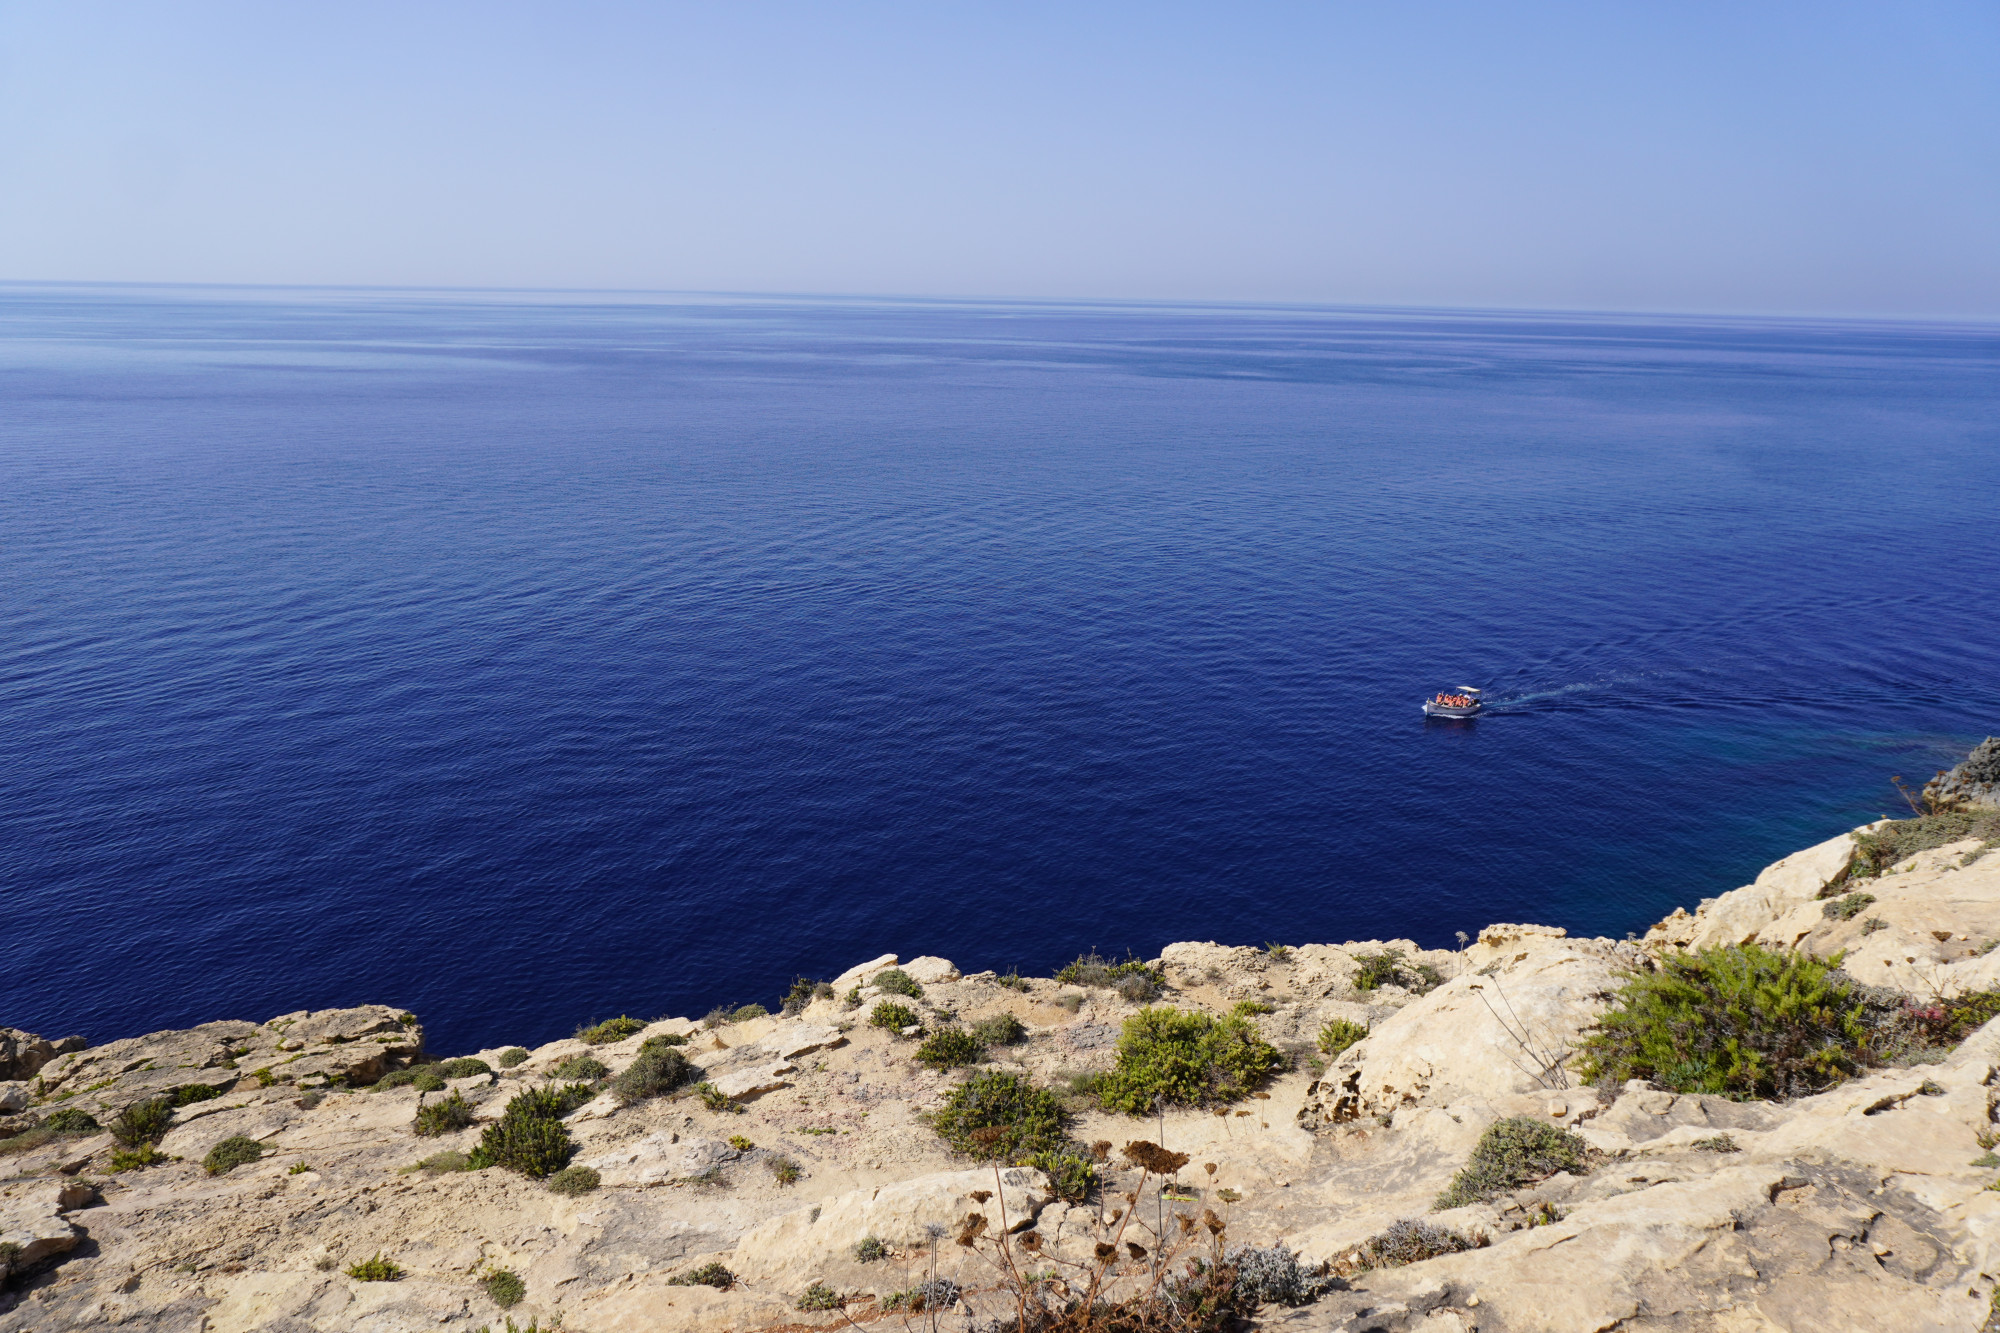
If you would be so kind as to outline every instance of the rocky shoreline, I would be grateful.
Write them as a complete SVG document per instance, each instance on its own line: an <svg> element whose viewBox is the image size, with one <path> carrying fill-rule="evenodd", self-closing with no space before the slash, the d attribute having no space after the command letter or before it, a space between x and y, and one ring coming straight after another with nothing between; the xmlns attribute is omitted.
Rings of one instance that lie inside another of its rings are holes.
<svg viewBox="0 0 2000 1333"><path fill-rule="evenodd" d="M793 996L785 1011L607 1024L531 1050L498 1047L436 1062L416 1016L383 1005L215 1023L94 1046L0 1029L0 1333L99 1328L220 1333L556 1327L572 1330L815 1329L878 1322L957 1330L1003 1329L1020 1306L1008 1263L1025 1245L1052 1273L1096 1265L1137 1292L1161 1259L1128 1237L1105 1258L1106 1227L1146 1215L1149 1235L1192 1237L1244 1269L1296 1254L1298 1290L1239 1312L1239 1320L1286 1330L1972 1330L1987 1327L2000 1273L1999 1024L1785 1102L1676 1091L1642 1079L1585 1086L1578 1054L1628 978L1680 953L1748 944L1825 959L1912 1012L2000 987L2000 849L1972 835L1874 867L1886 826L1868 825L1782 859L1745 886L1668 917L1639 940L1573 939L1554 927L1494 924L1460 950L1424 950L1408 939L1256 949L1189 942L1122 966L1091 962L1059 979L962 974L946 959L881 956ZM1107 1081L1137 1015L1161 1005L1193 1015L1266 1065L1245 1091L1132 1114L1105 1110ZM1073 1155L982 1162L952 1148L934 1118L993 1073L1047 1092L1068 1145L1088 1145L1095 1189L1061 1179ZM1495 1126L1544 1126L1577 1154L1568 1169L1442 1208ZM567 1169L550 1176L507 1156L516 1130L561 1142ZM521 1094L572 1088L531 1125Z"/></svg>

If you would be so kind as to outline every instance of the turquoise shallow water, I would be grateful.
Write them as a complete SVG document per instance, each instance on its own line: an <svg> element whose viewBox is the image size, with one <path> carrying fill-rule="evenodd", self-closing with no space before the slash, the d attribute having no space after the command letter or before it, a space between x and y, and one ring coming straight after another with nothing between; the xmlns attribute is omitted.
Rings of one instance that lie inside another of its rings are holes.
<svg viewBox="0 0 2000 1333"><path fill-rule="evenodd" d="M1500 919L1619 934L1741 881L1782 853L1894 807L1890 775L1926 776L1996 726L2000 382L1991 327L1357 311L0 287L0 536L1 1023L105 1038L208 1019L375 1000L418 1009L440 1050L552 1037L587 1019L773 1000L795 974L826 975L884 950L946 953L966 967L1048 968L1087 947L1147 952L1180 937L1256 943L1410 935L1429 945ZM1498 704L1473 727L1425 724L1417 702L1460 682L1485 686Z"/></svg>

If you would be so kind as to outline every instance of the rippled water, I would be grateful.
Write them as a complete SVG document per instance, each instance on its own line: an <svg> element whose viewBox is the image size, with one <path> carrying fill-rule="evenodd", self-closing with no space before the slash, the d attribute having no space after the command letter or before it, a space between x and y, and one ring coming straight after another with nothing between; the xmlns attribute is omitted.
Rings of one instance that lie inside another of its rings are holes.
<svg viewBox="0 0 2000 1333"><path fill-rule="evenodd" d="M587 1019L756 1001L884 950L946 953L965 967L1046 968L1087 947L1147 952L1180 937L1256 943L1410 935L1431 946L1500 919L1623 934L1895 803L1890 775L1925 776L1998 726L2000 393L1991 327L1162 307L692 301L0 287L0 799L0 1023L104 1039L170 1025L374 1000L418 1009L440 1051L552 1037ZM1465 682L1502 701L1474 726L1425 723L1420 698Z"/></svg>

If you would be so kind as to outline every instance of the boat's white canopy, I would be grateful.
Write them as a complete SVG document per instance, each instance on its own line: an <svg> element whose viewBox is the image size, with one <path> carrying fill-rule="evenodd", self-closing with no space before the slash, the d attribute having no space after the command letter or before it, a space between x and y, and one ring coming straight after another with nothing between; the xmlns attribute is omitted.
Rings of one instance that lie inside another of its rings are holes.
<svg viewBox="0 0 2000 1333"><path fill-rule="evenodd" d="M1478 696L1481 692L1479 688L1461 685L1455 688L1457 692Z"/></svg>

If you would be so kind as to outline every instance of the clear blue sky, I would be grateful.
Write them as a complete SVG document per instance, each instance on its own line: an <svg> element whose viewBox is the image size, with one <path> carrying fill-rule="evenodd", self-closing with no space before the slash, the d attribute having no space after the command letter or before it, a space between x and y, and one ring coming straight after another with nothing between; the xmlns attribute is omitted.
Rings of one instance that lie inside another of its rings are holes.
<svg viewBox="0 0 2000 1333"><path fill-rule="evenodd" d="M2000 316L2000 6L1993 2L1587 3L759 3L118 3L65 0L0 7L0 279L662 288L687 290L1138 298Z"/></svg>

